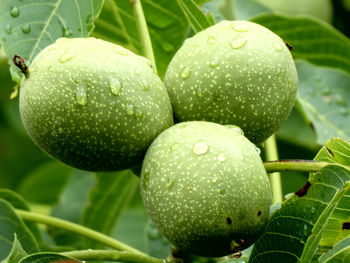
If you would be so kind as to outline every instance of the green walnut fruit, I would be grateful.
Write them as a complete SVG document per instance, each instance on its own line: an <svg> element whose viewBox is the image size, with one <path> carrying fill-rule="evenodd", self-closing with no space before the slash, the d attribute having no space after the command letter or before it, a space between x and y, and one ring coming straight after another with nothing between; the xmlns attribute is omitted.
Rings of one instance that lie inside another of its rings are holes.
<svg viewBox="0 0 350 263"><path fill-rule="evenodd" d="M215 123L200 121L179 123L164 131L156 138L147 151L142 167L141 180L141 192L144 204L149 215L159 229L171 243L180 249L196 255L217 257L233 253L250 246L259 236L269 217L269 208L271 201L271 192L268 177L255 145L242 135L240 128L233 126L225 126Z"/></svg>
<svg viewBox="0 0 350 263"><path fill-rule="evenodd" d="M248 21L224 21L202 31L186 41L173 58L166 72L165 81L173 107L175 117L181 121L204 120L224 124L233 124L242 128L247 138L257 144L263 141L280 128L281 124L286 120L293 106L297 88L297 71L292 57L284 42L274 33L262 26Z"/></svg>
<svg viewBox="0 0 350 263"><path fill-rule="evenodd" d="M291 1L275 0L258 0L258 2L262 3L273 11L279 13L286 15L310 15L316 17L325 21L329 23L332 21L333 12L332 1L330 0L295 0Z"/></svg>
<svg viewBox="0 0 350 263"><path fill-rule="evenodd" d="M80 169L95 171L107 171L123 169L141 163L148 146L159 133L173 124L171 104L166 90L160 79L153 71L151 63L146 59L136 55L120 46L93 38L81 38L71 39L61 38L40 52L29 68L29 76L24 80L20 89L20 112L23 123L29 135L40 148L53 157L67 164Z"/></svg>

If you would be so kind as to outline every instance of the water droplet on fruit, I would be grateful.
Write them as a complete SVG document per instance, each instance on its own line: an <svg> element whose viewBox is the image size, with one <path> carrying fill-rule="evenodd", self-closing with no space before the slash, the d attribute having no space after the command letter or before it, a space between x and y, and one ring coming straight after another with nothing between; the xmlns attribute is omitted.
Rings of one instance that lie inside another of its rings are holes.
<svg viewBox="0 0 350 263"><path fill-rule="evenodd" d="M130 104L130 106L129 104L126 108L126 114L129 115L129 116L134 114L134 106Z"/></svg>
<svg viewBox="0 0 350 263"><path fill-rule="evenodd" d="M75 56L70 53L66 53L62 55L59 60L61 63L64 63L68 61L74 57Z"/></svg>
<svg viewBox="0 0 350 263"><path fill-rule="evenodd" d="M136 75L139 75L137 76L141 75L141 72L139 70L137 70L135 71Z"/></svg>
<svg viewBox="0 0 350 263"><path fill-rule="evenodd" d="M12 32L12 28L11 24L7 24L5 27L5 30L7 34L11 34Z"/></svg>
<svg viewBox="0 0 350 263"><path fill-rule="evenodd" d="M196 91L196 93L198 97L202 97L203 95L203 91L201 87L198 87Z"/></svg>
<svg viewBox="0 0 350 263"><path fill-rule="evenodd" d="M218 153L217 159L220 161L218 162L222 162L226 160L226 158L225 154L221 153L219 155Z"/></svg>
<svg viewBox="0 0 350 263"><path fill-rule="evenodd" d="M87 88L86 84L82 83L76 87L76 101L78 104L83 106L87 104Z"/></svg>
<svg viewBox="0 0 350 263"><path fill-rule="evenodd" d="M147 190L147 186L149 181L150 171L149 173L148 171L144 173L142 182L142 186L144 190Z"/></svg>
<svg viewBox="0 0 350 263"><path fill-rule="evenodd" d="M231 47L234 49L238 49L243 47L247 42L248 41L242 38L239 38L234 40L231 43Z"/></svg>
<svg viewBox="0 0 350 263"><path fill-rule="evenodd" d="M178 143L174 143L170 146L170 150L173 152L175 151L179 148L179 144Z"/></svg>
<svg viewBox="0 0 350 263"><path fill-rule="evenodd" d="M246 32L248 31L248 27L247 24L241 23L239 22L235 23L237 22L232 22L231 27L232 25L232 29L238 32Z"/></svg>
<svg viewBox="0 0 350 263"><path fill-rule="evenodd" d="M261 152L260 148L256 147L256 150L259 155L261 154Z"/></svg>
<svg viewBox="0 0 350 263"><path fill-rule="evenodd" d="M119 47L116 47L114 50L114 52L120 55L127 56L128 55L127 51Z"/></svg>
<svg viewBox="0 0 350 263"><path fill-rule="evenodd" d="M10 11L10 15L14 18L18 17L20 15L20 11L19 8L18 8L14 6L13 6L11 10Z"/></svg>
<svg viewBox="0 0 350 263"><path fill-rule="evenodd" d="M218 178L217 177L215 174L212 178L212 183L215 184L216 183Z"/></svg>
<svg viewBox="0 0 350 263"><path fill-rule="evenodd" d="M141 119L143 115L141 110L140 109L136 109L134 112L134 116L136 120L137 120Z"/></svg>
<svg viewBox="0 0 350 263"><path fill-rule="evenodd" d="M148 238L152 240L155 240L161 237L161 235L159 231L154 227L149 227L148 231L147 232Z"/></svg>
<svg viewBox="0 0 350 263"><path fill-rule="evenodd" d="M23 25L21 28L22 32L25 34L26 34L30 33L31 29L31 27L28 23L27 25Z"/></svg>
<svg viewBox="0 0 350 263"><path fill-rule="evenodd" d="M274 49L278 52L282 51L282 47L281 43L275 43L274 45Z"/></svg>
<svg viewBox="0 0 350 263"><path fill-rule="evenodd" d="M216 39L214 35L209 35L208 38L207 42L209 43L207 44L214 44L216 41Z"/></svg>
<svg viewBox="0 0 350 263"><path fill-rule="evenodd" d="M216 57L215 56L214 60L209 63L210 67L212 68L216 68L219 64L218 58Z"/></svg>
<svg viewBox="0 0 350 263"><path fill-rule="evenodd" d="M191 69L187 66L185 68L184 66L183 72L182 70L181 76L183 79L187 79L189 77L191 73Z"/></svg>
<svg viewBox="0 0 350 263"><path fill-rule="evenodd" d="M234 125L225 125L225 126L235 133L242 135L244 135L244 133L242 129Z"/></svg>
<svg viewBox="0 0 350 263"><path fill-rule="evenodd" d="M142 84L143 89L146 91L148 91L150 89L150 85L145 81L143 81Z"/></svg>
<svg viewBox="0 0 350 263"><path fill-rule="evenodd" d="M198 155L202 155L207 153L209 148L207 142L203 141L202 141L195 143L193 146L193 152Z"/></svg>
<svg viewBox="0 0 350 263"><path fill-rule="evenodd" d="M121 83L118 79L114 78L111 78L109 81L109 85L111 93L114 95L118 96L122 88L122 84Z"/></svg>

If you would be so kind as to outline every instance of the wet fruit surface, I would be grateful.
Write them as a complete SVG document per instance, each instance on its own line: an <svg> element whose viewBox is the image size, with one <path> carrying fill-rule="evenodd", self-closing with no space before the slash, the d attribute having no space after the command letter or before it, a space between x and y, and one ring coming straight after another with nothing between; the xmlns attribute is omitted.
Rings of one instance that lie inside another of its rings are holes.
<svg viewBox="0 0 350 263"><path fill-rule="evenodd" d="M84 39L70 39L62 38L43 50L35 59L29 69L30 73L29 78L25 79L20 90L20 111L22 120L27 131L37 145L50 155L72 166L85 170L102 171L117 170L130 167L141 162L146 149L152 141L160 132L173 124L171 104L165 88L157 75L153 71L149 61L119 46L100 40L92 38Z"/></svg>
<svg viewBox="0 0 350 263"><path fill-rule="evenodd" d="M165 78L165 84L168 90L176 118L181 121L204 120L225 124L234 124L242 128L246 136L255 143L260 143L276 131L288 116L293 106L297 87L297 74L294 62L288 49L280 38L272 32L257 24L246 21L223 21L197 34L186 41L176 54L168 67Z"/></svg>
<svg viewBox="0 0 350 263"><path fill-rule="evenodd" d="M221 256L233 253L250 246L256 239L268 219L271 196L269 181L256 147L243 136L239 128L232 126L228 127L213 123L193 121L180 123L168 129L158 136L148 150L142 167L141 186L141 191L146 210L160 231L177 247L190 253L202 256Z"/></svg>

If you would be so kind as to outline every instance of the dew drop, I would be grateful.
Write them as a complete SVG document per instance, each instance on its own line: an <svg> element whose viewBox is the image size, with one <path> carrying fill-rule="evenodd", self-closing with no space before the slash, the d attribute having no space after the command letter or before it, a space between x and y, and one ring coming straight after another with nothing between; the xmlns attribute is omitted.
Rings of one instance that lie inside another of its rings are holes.
<svg viewBox="0 0 350 263"><path fill-rule="evenodd" d="M92 14L88 14L90 15L86 16L85 21L86 24L88 24L92 22L92 16L93 18Z"/></svg>
<svg viewBox="0 0 350 263"><path fill-rule="evenodd" d="M178 143L174 143L170 146L170 150L173 152L175 151L179 148L179 144Z"/></svg>
<svg viewBox="0 0 350 263"><path fill-rule="evenodd" d="M142 186L145 191L147 189L148 181L149 183L150 172L148 172L148 171L144 173L142 180Z"/></svg>
<svg viewBox="0 0 350 263"><path fill-rule="evenodd" d="M114 52L120 55L127 56L128 55L127 51L119 47L118 47L114 49Z"/></svg>
<svg viewBox="0 0 350 263"><path fill-rule="evenodd" d="M182 70L181 77L184 79L190 78L189 77L191 73L191 69L187 66L185 68L184 66L183 72Z"/></svg>
<svg viewBox="0 0 350 263"><path fill-rule="evenodd" d="M60 62L63 63L64 63L70 60L75 56L70 53L66 53L62 55L59 59Z"/></svg>
<svg viewBox="0 0 350 263"><path fill-rule="evenodd" d="M226 158L225 154L221 153L217 156L218 161L221 162L225 161L226 159Z"/></svg>
<svg viewBox="0 0 350 263"><path fill-rule="evenodd" d="M208 41L207 39L208 44L214 44L216 41L216 39L214 35L210 34L208 37Z"/></svg>
<svg viewBox="0 0 350 263"><path fill-rule="evenodd" d="M212 68L216 68L219 64L218 58L216 57L215 56L214 60L209 63L210 67Z"/></svg>
<svg viewBox="0 0 350 263"><path fill-rule="evenodd" d="M129 115L129 116L134 114L134 106L130 104L130 105L127 106L126 110L126 114Z"/></svg>
<svg viewBox="0 0 350 263"><path fill-rule="evenodd" d="M239 127L235 125L225 125L225 126L235 133L242 135L244 135L244 134L243 130Z"/></svg>
<svg viewBox="0 0 350 263"><path fill-rule="evenodd" d="M87 104L87 89L86 84L82 83L76 87L76 101L78 104L83 106Z"/></svg>
<svg viewBox="0 0 350 263"><path fill-rule="evenodd" d="M18 17L20 15L20 11L19 8L18 8L14 6L13 6L11 10L10 11L10 15L14 18Z"/></svg>
<svg viewBox="0 0 350 263"><path fill-rule="evenodd" d="M256 150L259 155L261 154L261 152L260 148L256 147Z"/></svg>
<svg viewBox="0 0 350 263"><path fill-rule="evenodd" d="M202 141L195 143L193 146L193 152L198 155L202 155L207 153L209 148L207 142L203 141Z"/></svg>
<svg viewBox="0 0 350 263"><path fill-rule="evenodd" d="M73 32L72 31L68 29L64 29L63 32L62 36L65 37L69 37L73 35Z"/></svg>
<svg viewBox="0 0 350 263"><path fill-rule="evenodd" d="M152 228L150 227L147 232L148 238L152 240L156 240L161 237L161 234L160 233L156 228L152 227Z"/></svg>
<svg viewBox="0 0 350 263"><path fill-rule="evenodd" d="M216 183L218 178L217 177L215 174L212 178L212 183L215 184Z"/></svg>
<svg viewBox="0 0 350 263"><path fill-rule="evenodd" d="M136 120L137 120L141 119L143 115L141 110L140 109L136 109L134 113L134 116Z"/></svg>
<svg viewBox="0 0 350 263"><path fill-rule="evenodd" d="M238 49L243 47L247 42L248 41L242 38L238 38L234 40L231 43L231 47L234 49Z"/></svg>
<svg viewBox="0 0 350 263"><path fill-rule="evenodd" d="M196 91L196 93L198 97L202 97L203 95L203 91L201 87L198 87Z"/></svg>
<svg viewBox="0 0 350 263"><path fill-rule="evenodd" d="M142 84L143 89L146 91L148 91L150 89L150 85L145 81L143 81Z"/></svg>
<svg viewBox="0 0 350 263"><path fill-rule="evenodd" d="M30 33L31 29L31 27L28 23L27 25L23 25L21 28L22 32L25 34L26 34Z"/></svg>
<svg viewBox="0 0 350 263"><path fill-rule="evenodd" d="M114 95L118 96L122 88L122 85L120 81L116 78L111 78L109 81L109 85L111 93Z"/></svg>
<svg viewBox="0 0 350 263"><path fill-rule="evenodd" d="M141 75L141 72L139 70L137 70L135 71L136 75L139 75L137 76Z"/></svg>
<svg viewBox="0 0 350 263"><path fill-rule="evenodd" d="M12 28L11 24L7 24L5 27L5 30L7 34L11 34L12 32Z"/></svg>
<svg viewBox="0 0 350 263"><path fill-rule="evenodd" d="M275 43L274 45L274 49L278 52L282 51L282 47L281 43L277 42L279 43Z"/></svg>
<svg viewBox="0 0 350 263"><path fill-rule="evenodd" d="M237 22L233 22L231 25L233 30L237 31L238 32L246 32L248 31L248 27L247 24L239 22L235 23Z"/></svg>
<svg viewBox="0 0 350 263"><path fill-rule="evenodd" d="M58 128L58 133L61 133L59 134L63 133L64 129L63 131L63 128L59 127L61 128Z"/></svg>

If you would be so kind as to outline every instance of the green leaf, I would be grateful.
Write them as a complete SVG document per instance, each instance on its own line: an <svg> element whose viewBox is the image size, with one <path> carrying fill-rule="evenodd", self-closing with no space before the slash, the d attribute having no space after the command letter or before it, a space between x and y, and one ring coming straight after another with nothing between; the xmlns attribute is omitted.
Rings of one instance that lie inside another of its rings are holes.
<svg viewBox="0 0 350 263"><path fill-rule="evenodd" d="M25 200L19 195L15 192L8 189L0 189L0 198L10 203L13 208L18 209L29 211L30 211L29 207ZM42 236L38 227L36 223L30 222L24 222L33 235L38 244L41 245L44 243Z"/></svg>
<svg viewBox="0 0 350 263"><path fill-rule="evenodd" d="M319 263L332 263L330 262L345 263L350 262L350 237L349 237L340 241L330 250L328 252L324 254L318 259Z"/></svg>
<svg viewBox="0 0 350 263"><path fill-rule="evenodd" d="M237 20L247 20L259 15L264 14L269 14L273 12L269 9L269 8L255 0L235 0L234 8L235 16Z"/></svg>
<svg viewBox="0 0 350 263"><path fill-rule="evenodd" d="M340 68L350 73L350 40L345 36L327 23L320 20L309 17L288 17L276 15L263 15L252 19L253 22L263 25L278 35L286 42L295 48L292 54L295 59L304 59L318 65Z"/></svg>
<svg viewBox="0 0 350 263"><path fill-rule="evenodd" d="M77 260L74 259L69 257L54 253L50 253L46 252L47 253L38 253L30 255L22 259L19 263L81 263L81 261Z"/></svg>
<svg viewBox="0 0 350 263"><path fill-rule="evenodd" d="M17 238L16 234L15 233L15 238L13 243L11 251L8 257L3 261L0 263L17 263L23 258L28 254L25 252Z"/></svg>
<svg viewBox="0 0 350 263"><path fill-rule="evenodd" d="M330 202L315 224L311 234L306 243L302 255L300 259L300 263L309 263L312 259L315 253L317 246L318 246L329 219L331 215L342 198L344 197L345 193L349 191L350 187L350 181L346 183L342 189L339 189Z"/></svg>
<svg viewBox="0 0 350 263"><path fill-rule="evenodd" d="M25 58L27 64L30 65L32 61L41 50L61 37L87 37L93 29L93 22L100 12L104 0L96 0L92 1L78 0L73 1L65 0L47 0L44 2L40 0L25 1L19 0L2 0L0 8L0 28L1 36L0 43L11 59L15 53ZM18 82L21 78L19 71L15 69L12 63L12 73L13 71Z"/></svg>
<svg viewBox="0 0 350 263"><path fill-rule="evenodd" d="M151 39L159 76L163 77L169 62L177 50L182 44L188 33L188 24L182 13L182 12L176 1L162 0L143 0L142 5ZM93 32L93 36L112 42L119 44L138 54L141 54L141 50L135 22L130 6L129 0L106 0L100 16L96 21L96 27Z"/></svg>
<svg viewBox="0 0 350 263"><path fill-rule="evenodd" d="M337 191L343 188L345 183L350 180L350 171L338 165L328 165L319 172L314 174L310 174L309 180L302 189L297 192L288 199L282 203L282 207L273 214L268 222L264 232L255 243L249 262L253 263L257 262L261 263L268 262L296 262L300 259L306 243L311 234L316 231L315 226L316 222L320 218L332 201Z"/></svg>
<svg viewBox="0 0 350 263"><path fill-rule="evenodd" d="M83 225L102 233L109 235L112 231L116 223L125 209L130 203L136 191L139 187L139 178L134 175L130 170L119 171L121 172L107 173L96 173L97 183L96 185L89 194L89 204L85 209L81 221ZM92 248L98 248L100 247L99 243L86 238L85 243L85 247Z"/></svg>
<svg viewBox="0 0 350 263"><path fill-rule="evenodd" d="M315 66L305 61L297 61L296 64L298 71L299 81L297 97L299 101L315 128L318 143L322 145L329 139L333 137L340 137L346 140L350 140L350 123L348 120L350 112L350 91L349 87L350 79L350 75L346 72L337 69Z"/></svg>
<svg viewBox="0 0 350 263"><path fill-rule="evenodd" d="M198 5L192 0L177 0L177 1L183 12L187 20L190 24L193 29L196 33L201 31L208 27L212 26L214 24L212 20L207 17L202 11Z"/></svg>
<svg viewBox="0 0 350 263"><path fill-rule="evenodd" d="M343 227L344 223L350 222L350 190L339 203L338 207L337 207L329 220L326 230L325 230L320 243L320 246L327 247L331 247L339 241L344 238L348 237L350 234L350 230ZM339 138L335 138L326 142L325 146L321 149L315 158L315 160L320 161L324 161L334 163L338 163L343 165L350 166L350 144L347 142Z"/></svg>
<svg viewBox="0 0 350 263"><path fill-rule="evenodd" d="M63 189L67 182L69 178L72 174L74 169L60 162L56 161L50 161L38 167L33 171L26 176L21 182L17 190L27 201L42 204L52 205L58 202L59 195Z"/></svg>
<svg viewBox="0 0 350 263"><path fill-rule="evenodd" d="M23 222L21 218L18 217L10 203L0 198L0 256L0 260L4 259L8 256L12 249L12 245L14 241L14 234L16 233L17 237L21 244L24 250L28 253L34 253L39 251L39 247L31 233Z"/></svg>
<svg viewBox="0 0 350 263"><path fill-rule="evenodd" d="M78 170L75 170L63 192L60 198L61 199L59 205L53 207L51 215L72 222L76 223L80 223L84 207L88 204L88 195L91 189L95 184L95 178L92 173ZM62 230L51 227L48 229L49 233L53 238L58 246L71 246L77 248L82 248L82 238L75 234Z"/></svg>

